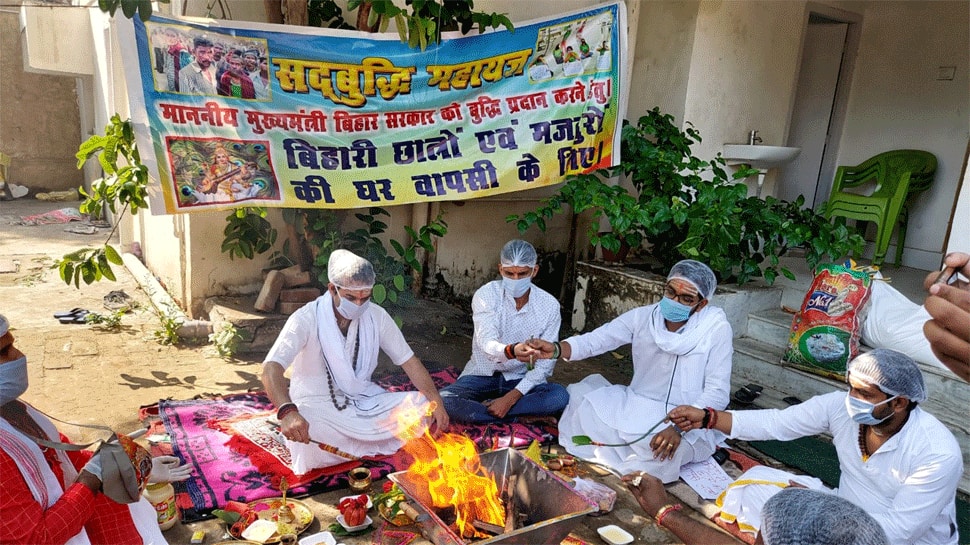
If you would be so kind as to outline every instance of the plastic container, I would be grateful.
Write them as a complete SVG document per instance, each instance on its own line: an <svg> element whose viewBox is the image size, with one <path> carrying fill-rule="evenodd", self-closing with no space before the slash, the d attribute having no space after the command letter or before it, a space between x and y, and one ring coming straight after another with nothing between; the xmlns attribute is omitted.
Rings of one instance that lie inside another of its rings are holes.
<svg viewBox="0 0 970 545"><path fill-rule="evenodd" d="M597 529L597 531L603 539L612 545L626 545L633 542L634 540L633 536L621 528L615 525L607 525Z"/></svg>
<svg viewBox="0 0 970 545"><path fill-rule="evenodd" d="M175 492L173 486L169 483L151 483L146 486L143 496L154 506L157 516L157 521L161 530L166 530L174 526L177 521L177 511L175 501Z"/></svg>

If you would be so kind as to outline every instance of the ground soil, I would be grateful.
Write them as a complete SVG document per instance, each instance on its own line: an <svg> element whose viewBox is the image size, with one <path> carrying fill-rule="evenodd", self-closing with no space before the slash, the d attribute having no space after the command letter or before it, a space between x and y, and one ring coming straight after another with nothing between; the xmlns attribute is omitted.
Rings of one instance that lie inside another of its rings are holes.
<svg viewBox="0 0 970 545"><path fill-rule="evenodd" d="M65 228L79 224L18 225L19 218L64 207L77 207L78 202L48 203L25 199L0 204L0 312L8 317L19 348L27 355L31 385L23 398L57 419L84 424L104 424L124 433L139 429L138 408L165 399L186 399L201 395L233 393L261 388L259 377L262 354L242 354L232 359L220 358L211 345L160 345L157 332L164 331L147 295L124 267L116 267L117 281L68 287L52 267L56 259L80 247L101 245L111 230L99 228L94 236L64 232ZM469 354L472 330L469 310L434 299L419 299L414 306L402 311L403 332L418 356L430 367L463 366ZM676 543L674 536L652 524L615 476L599 474L587 466L581 471L619 491L615 510L602 518L584 517L574 532L592 544L600 541L594 529L607 524L617 524L639 537L639 543ZM558 364L553 380L566 385L595 372L614 382L629 382L630 351L620 351L585 361ZM135 300L135 308L124 316L116 330L87 324L62 324L52 316L55 312L81 308L108 315L102 300L111 290L123 290ZM318 518L309 531L324 530L337 514L332 505L348 491L338 491L306 499ZM186 525L177 525L165 533L171 543L188 543L192 530L207 530L207 543L217 542L223 533L214 520ZM91 432L65 423L59 427L74 440L91 439ZM344 539L346 544L369 543L369 536ZM564 334L568 332L568 318L564 320Z"/></svg>

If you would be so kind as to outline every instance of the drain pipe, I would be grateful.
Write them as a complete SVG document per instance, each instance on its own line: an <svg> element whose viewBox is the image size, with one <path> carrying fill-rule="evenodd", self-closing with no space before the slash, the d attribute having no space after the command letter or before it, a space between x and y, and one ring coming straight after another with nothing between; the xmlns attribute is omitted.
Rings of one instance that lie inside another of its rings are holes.
<svg viewBox="0 0 970 545"><path fill-rule="evenodd" d="M213 325L210 321L198 320L190 320L154 276L136 256L130 253L122 253L122 259L128 270L142 289L149 297L157 313L168 316L181 324L175 333L181 338L194 339L207 339L209 334L213 333Z"/></svg>

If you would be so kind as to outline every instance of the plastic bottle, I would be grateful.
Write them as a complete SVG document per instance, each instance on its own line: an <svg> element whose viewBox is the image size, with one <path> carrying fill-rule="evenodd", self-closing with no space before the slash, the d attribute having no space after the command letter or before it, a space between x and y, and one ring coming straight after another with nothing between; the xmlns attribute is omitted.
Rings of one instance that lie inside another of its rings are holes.
<svg viewBox="0 0 970 545"><path fill-rule="evenodd" d="M147 485L143 494L145 498L149 500L155 508L157 516L157 521L161 530L166 530L174 526L177 520L177 513L175 501L175 492L173 486L169 483L153 483Z"/></svg>

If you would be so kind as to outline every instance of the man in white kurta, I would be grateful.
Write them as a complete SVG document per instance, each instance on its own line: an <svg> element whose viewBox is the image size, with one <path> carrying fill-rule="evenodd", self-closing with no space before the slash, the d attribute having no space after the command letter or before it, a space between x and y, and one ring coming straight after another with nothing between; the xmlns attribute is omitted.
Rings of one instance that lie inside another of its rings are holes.
<svg viewBox="0 0 970 545"><path fill-rule="evenodd" d="M675 265L669 274L664 298L660 303L634 309L589 333L572 337L559 344L561 355L568 360L579 360L607 352L626 344L632 344L633 376L629 385L613 385L597 373L568 388L570 400L559 422L559 442L571 454L607 466L621 473L646 472L668 482L677 480L681 465L710 457L723 435L712 430L695 430L681 435L675 427L661 423L668 410L682 404L723 409L728 404L733 350L731 328L722 309L707 304L716 286L716 279L709 267L697 261L685 260ZM590 445L575 444L573 436L587 436L596 443ZM544 353L555 348L536 342Z"/></svg>
<svg viewBox="0 0 970 545"><path fill-rule="evenodd" d="M336 250L331 255L328 265L328 292L295 312L287 321L276 342L265 358L262 380L268 395L278 409L277 416L292 456L292 470L299 475L315 468L332 466L365 456L392 454L404 444L396 408L413 407L416 414L431 414L411 423L411 434L421 434L433 421L442 432L448 428L448 418L430 375L405 341L401 331L384 309L369 302L375 272L369 262L345 250ZM382 349L394 364L401 367L419 390L415 392L388 392L371 380ZM288 369L291 373L288 386L284 374Z"/></svg>
<svg viewBox="0 0 970 545"><path fill-rule="evenodd" d="M859 356L850 363L848 373L850 393L839 391L821 395L783 410L732 411L718 415L716 427L734 438L746 440L787 440L824 433L831 434L837 453L841 475L837 494L861 507L877 520L893 544L957 545L958 539L955 511L955 492L963 470L962 456L957 442L951 432L934 417L914 404L926 400L926 390L922 375L914 361L904 354L888 349L877 349ZM671 412L672 420L684 429L697 425L703 416L694 408L679 407ZM860 399L867 410L858 410Z"/></svg>

